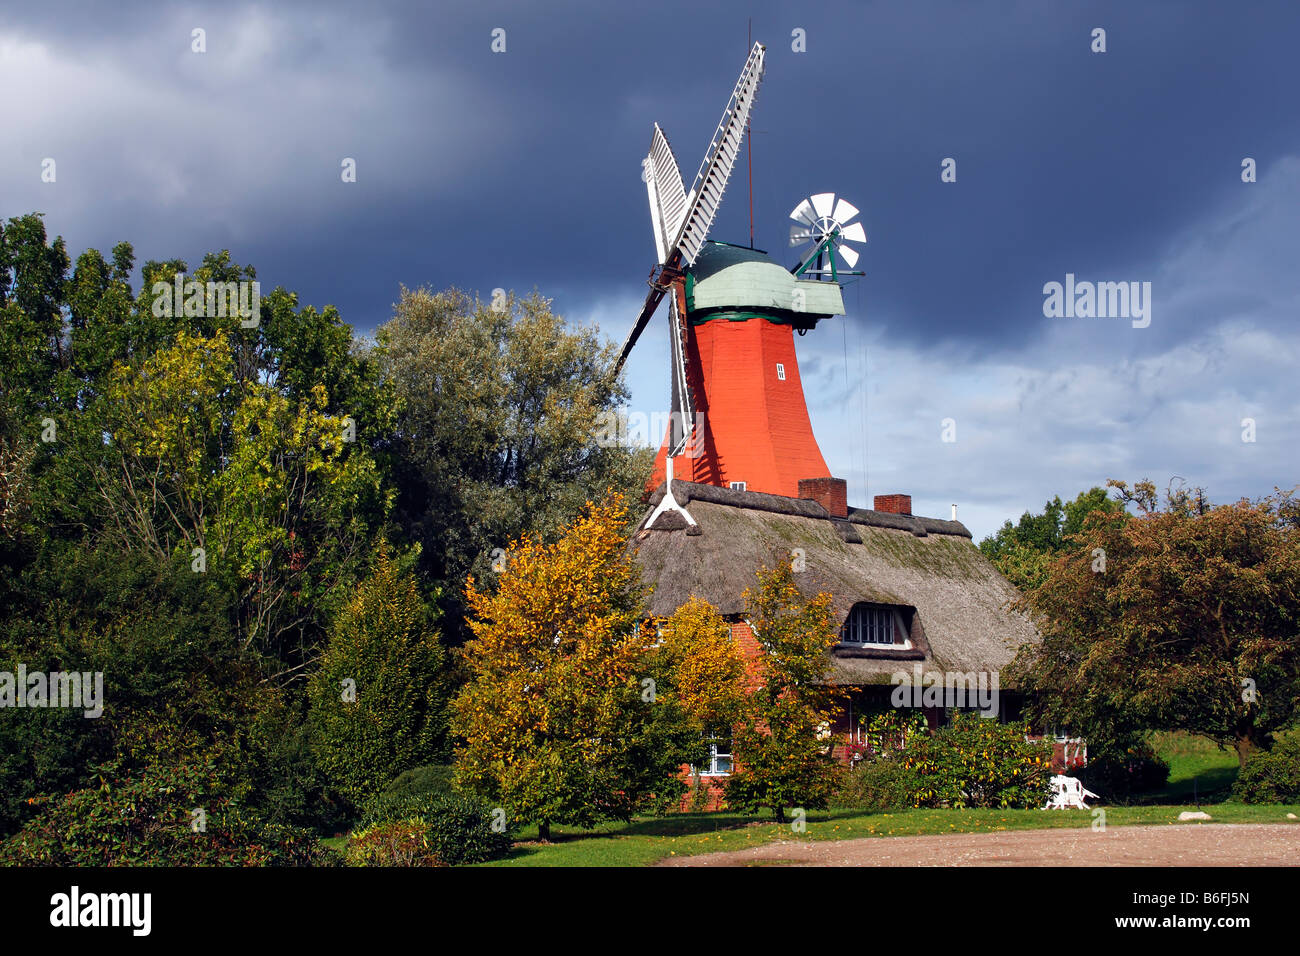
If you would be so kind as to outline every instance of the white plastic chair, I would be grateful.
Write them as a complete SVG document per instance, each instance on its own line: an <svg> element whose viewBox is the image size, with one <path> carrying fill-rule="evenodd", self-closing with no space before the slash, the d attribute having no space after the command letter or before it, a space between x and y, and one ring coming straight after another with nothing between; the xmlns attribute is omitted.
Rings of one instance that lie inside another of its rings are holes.
<svg viewBox="0 0 1300 956"><path fill-rule="evenodd" d="M1054 775L1050 782L1054 792L1048 803L1043 809L1088 809L1084 797L1099 799L1098 795L1084 788L1078 778L1061 775Z"/></svg>

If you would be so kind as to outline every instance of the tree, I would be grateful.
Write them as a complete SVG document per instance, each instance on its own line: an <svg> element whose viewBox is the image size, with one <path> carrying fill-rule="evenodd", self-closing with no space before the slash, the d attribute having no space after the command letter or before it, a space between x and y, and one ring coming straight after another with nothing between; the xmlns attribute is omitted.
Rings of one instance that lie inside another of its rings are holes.
<svg viewBox="0 0 1300 956"><path fill-rule="evenodd" d="M1072 501L1063 503L1059 495L1046 503L1042 515L1025 511L1016 525L1007 520L1000 529L980 542L980 549L1012 584L1023 591L1030 591L1040 586L1046 577L1048 565L1066 544L1070 537L1081 531L1089 514L1095 511L1111 514L1123 511L1123 504L1110 498L1105 488L1095 487L1081 493Z"/></svg>
<svg viewBox="0 0 1300 956"><path fill-rule="evenodd" d="M444 653L413 575L395 562L385 547L380 549L371 572L334 622L321 660L309 683L310 719L314 730L319 763L338 788L357 806L376 794L401 772L445 758L449 692Z"/></svg>
<svg viewBox="0 0 1300 956"><path fill-rule="evenodd" d="M104 533L124 549L143 549L163 559L178 551L198 561L204 573L228 575L237 586L243 643L302 661L302 630L314 617L327 615L339 589L355 580L367 555L374 518L383 514L391 498L383 492L377 466L364 447L346 441L347 421L327 413L328 398L319 384L297 403L260 382L237 386L229 334L219 331L204 339L181 331L171 345L134 366L116 364L104 389L102 420L111 439L87 463L107 526Z"/></svg>
<svg viewBox="0 0 1300 956"><path fill-rule="evenodd" d="M489 305L454 289L438 293L403 289L392 319L378 331L376 356L401 401L394 452L399 491L395 517L422 547L422 570L443 588L449 638L458 641L468 636L460 627L464 616L463 581L471 572L480 580L492 573L491 562L511 540L536 531L550 540L582 512L584 504L612 488L630 499L639 496L650 471L651 454L602 444L595 429L600 416L626 399L626 390L613 372L616 350L593 330L570 327L538 294Z"/></svg>
<svg viewBox="0 0 1300 956"><path fill-rule="evenodd" d="M1210 506L1201 491L1169 490L1162 510L1154 484L1144 481L1132 487L1112 480L1118 502L1134 505L1137 513L1094 514L1051 562L1042 586L1028 595L1024 604L1035 614L1044 642L1024 648L1012 669L1045 719L1101 739L1122 740L1146 729L1188 730L1235 748L1240 761L1270 744L1273 732L1293 723L1300 709L1300 533L1294 521L1294 494L1278 492L1262 500Z"/></svg>
<svg viewBox="0 0 1300 956"><path fill-rule="evenodd" d="M456 750L459 781L505 808L517 822L537 822L542 838L548 839L552 822L588 827L607 819L628 820L635 811L666 807L685 790L677 772L682 764L700 756L699 732L681 719L671 695L660 696L655 688L670 682L657 665L655 629L642 622L642 588L623 533L627 510L617 497L592 506L551 545L532 534L511 543L508 564L494 592L483 591L471 576L466 589L473 638L462 649L469 680L454 703L453 732L462 740Z"/></svg>
<svg viewBox="0 0 1300 956"><path fill-rule="evenodd" d="M795 582L791 559L786 555L772 567L757 571L758 586L745 592L746 614L762 653L757 657L757 684L750 691L734 730L733 745L737 769L727 781L726 798L732 806L752 812L763 807L770 808L778 822L784 822L789 807L824 808L837 780L838 768L832 756L829 735L837 692L828 682L831 665L829 651L839 638L830 613L830 595L824 593L805 599Z"/></svg>
<svg viewBox="0 0 1300 956"><path fill-rule="evenodd" d="M664 677L656 689L660 699L674 702L702 736L730 728L739 713L745 699L745 664L728 623L710 603L693 597L668 617L657 623L659 642L655 648L655 670Z"/></svg>

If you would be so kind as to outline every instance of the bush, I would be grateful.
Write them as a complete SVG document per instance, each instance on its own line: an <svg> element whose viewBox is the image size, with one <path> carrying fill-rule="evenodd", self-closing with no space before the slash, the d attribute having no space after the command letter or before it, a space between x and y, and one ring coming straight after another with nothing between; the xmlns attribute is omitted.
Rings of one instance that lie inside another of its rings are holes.
<svg viewBox="0 0 1300 956"><path fill-rule="evenodd" d="M431 764L404 771L391 781L383 790L379 797L408 798L429 794L445 794L453 792L454 766L445 764Z"/></svg>
<svg viewBox="0 0 1300 956"><path fill-rule="evenodd" d="M98 787L75 791L63 796L33 798L42 810L17 833L0 844L0 865L33 866L274 866L329 865L337 861L307 830L264 822L219 794L209 766L192 766L151 767L138 777L105 778ZM203 828L197 832L192 826L196 807L204 811Z"/></svg>
<svg viewBox="0 0 1300 956"><path fill-rule="evenodd" d="M359 808L376 795L395 774L446 756L447 693L445 655L414 577L382 549L376 555L374 569L333 622L318 668L308 682L309 716L318 763L337 790Z"/></svg>
<svg viewBox="0 0 1300 956"><path fill-rule="evenodd" d="M423 798L450 795L453 791L452 780L455 768L449 765L432 764L405 771L392 780L381 793L367 801L363 809L363 822L393 821L401 818Z"/></svg>
<svg viewBox="0 0 1300 956"><path fill-rule="evenodd" d="M957 712L949 725L939 730L933 737L915 737L902 754L902 763L919 776L915 805L925 807L1033 808L1042 806L1048 801L1051 772L1051 754L1043 744L1026 741L1027 726L1020 723L1005 723L966 712Z"/></svg>
<svg viewBox="0 0 1300 956"><path fill-rule="evenodd" d="M838 809L850 809L874 812L907 809L916 805L919 780L915 772L898 759L889 758L866 759L843 776L841 785L831 799L831 806Z"/></svg>
<svg viewBox="0 0 1300 956"><path fill-rule="evenodd" d="M1145 740L1138 739L1119 743L1099 742L1089 755L1088 765L1077 774L1084 786L1113 802L1122 801L1136 794L1158 790L1166 786L1171 768Z"/></svg>
<svg viewBox="0 0 1300 956"><path fill-rule="evenodd" d="M1292 736L1278 739L1271 750L1258 752L1247 759L1233 786L1233 794L1245 802L1253 804L1281 804L1300 803L1300 736Z"/></svg>
<svg viewBox="0 0 1300 956"><path fill-rule="evenodd" d="M427 828L427 837L433 850L442 862L452 865L483 862L508 855L513 843L508 826L504 832L497 832L492 829L496 810L478 798L455 793L424 793L405 798L392 795L376 802L364 823L368 826L384 825L413 820L423 823Z"/></svg>
<svg viewBox="0 0 1300 956"><path fill-rule="evenodd" d="M424 822L417 819L372 824L349 837L345 853L348 864L354 866L439 866L444 864L435 851L429 838L429 828Z"/></svg>

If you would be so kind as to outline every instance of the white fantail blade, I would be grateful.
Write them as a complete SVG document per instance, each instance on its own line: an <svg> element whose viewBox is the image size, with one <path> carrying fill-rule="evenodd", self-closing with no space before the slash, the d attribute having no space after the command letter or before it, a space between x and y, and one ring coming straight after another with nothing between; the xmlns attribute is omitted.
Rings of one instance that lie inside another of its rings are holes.
<svg viewBox="0 0 1300 956"><path fill-rule="evenodd" d="M815 237L814 233L808 226L796 224L791 226L789 236L789 245L792 247L807 243Z"/></svg>
<svg viewBox="0 0 1300 956"><path fill-rule="evenodd" d="M859 253L847 246L843 245L836 246L836 251L840 254L851 269L855 266L859 258Z"/></svg>
<svg viewBox="0 0 1300 956"><path fill-rule="evenodd" d="M790 218L796 221L804 223L811 226L815 224L816 218L811 202L805 198L791 213Z"/></svg>
<svg viewBox="0 0 1300 956"><path fill-rule="evenodd" d="M645 162L644 167L658 261L663 265L667 260L671 244L680 230L687 203L685 192L678 166L665 134L656 122L654 127L650 151Z"/></svg>
<svg viewBox="0 0 1300 956"><path fill-rule="evenodd" d="M842 229L840 235L843 240L858 242L866 242L867 238L863 225L860 223L854 223Z"/></svg>
<svg viewBox="0 0 1300 956"><path fill-rule="evenodd" d="M852 218L858 214L859 210L842 198L835 205L834 213L832 218L842 225L849 222Z"/></svg>
<svg viewBox="0 0 1300 956"><path fill-rule="evenodd" d="M679 249L686 266L693 264L706 240L739 151L764 69L765 49L761 43L755 43L737 82L693 185L678 236L668 251L669 259Z"/></svg>
<svg viewBox="0 0 1300 956"><path fill-rule="evenodd" d="M814 195L810 198L816 212L819 217L830 217L834 207L835 193L823 193Z"/></svg>

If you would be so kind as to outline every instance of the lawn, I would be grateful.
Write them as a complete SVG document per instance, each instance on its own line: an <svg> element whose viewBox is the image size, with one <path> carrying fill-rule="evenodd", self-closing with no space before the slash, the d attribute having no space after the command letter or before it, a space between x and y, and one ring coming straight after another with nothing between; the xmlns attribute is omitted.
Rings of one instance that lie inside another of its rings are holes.
<svg viewBox="0 0 1300 956"><path fill-rule="evenodd" d="M940 809L868 814L850 810L810 813L803 833L794 833L789 826L733 814L687 814L635 820L629 824L613 824L591 831L553 827L551 844L531 842L536 833L523 833L511 856L484 866L632 866L651 864L668 857L747 848L778 840L824 840L1092 826L1091 811L1001 810L952 810ZM1300 818L1300 806L1254 806L1226 803L1202 807L1219 823L1297 823L1287 818L1288 811ZM1106 807L1106 826L1146 824L1194 825L1177 823L1180 811L1197 809L1191 805Z"/></svg>
<svg viewBox="0 0 1300 956"><path fill-rule="evenodd" d="M805 829L799 833L770 819L731 813L694 813L634 819L631 823L610 823L588 830L553 825L551 843L538 843L535 828L518 833L516 846L509 857L483 866L647 866L669 857L748 848L779 840L828 840L1092 826L1094 816L1088 811L918 809L885 813L868 813L852 810L815 811L808 816ZM1238 769L1237 755L1201 737L1183 733L1153 734L1151 743L1172 769L1164 789L1143 796L1131 806L1104 805L1106 826L1149 825L1179 825L1178 816L1182 811L1203 809L1218 823L1297 823L1300 819L1288 819L1288 812L1300 818L1300 806L1252 806L1230 801L1230 788ZM342 851L345 838L323 841ZM1199 807L1191 800L1194 791L1199 799Z"/></svg>
<svg viewBox="0 0 1300 956"><path fill-rule="evenodd" d="M1141 802L1176 802L1198 800L1218 801L1227 797L1240 767L1235 750L1221 748L1209 739L1184 732L1167 733L1160 732L1151 734L1150 741L1155 750L1170 766L1170 775L1166 786L1162 790L1144 795Z"/></svg>
<svg viewBox="0 0 1300 956"><path fill-rule="evenodd" d="M917 810L870 814L846 810L811 813L802 834L764 819L725 813L680 815L635 820L629 824L612 824L590 831L553 827L551 844L537 844L535 831L521 833L513 855L488 866L611 866L648 865L670 856L742 849L781 839L841 839L1092 826L1091 812L1024 810ZM1135 806L1105 806L1107 826L1177 824L1180 811L1203 809L1221 823L1299 823L1286 817L1288 812L1300 816L1298 806L1247 806L1228 799L1239 766L1234 750L1223 750L1206 738L1181 732L1153 734L1152 745L1172 768L1164 789L1143 796Z"/></svg>

